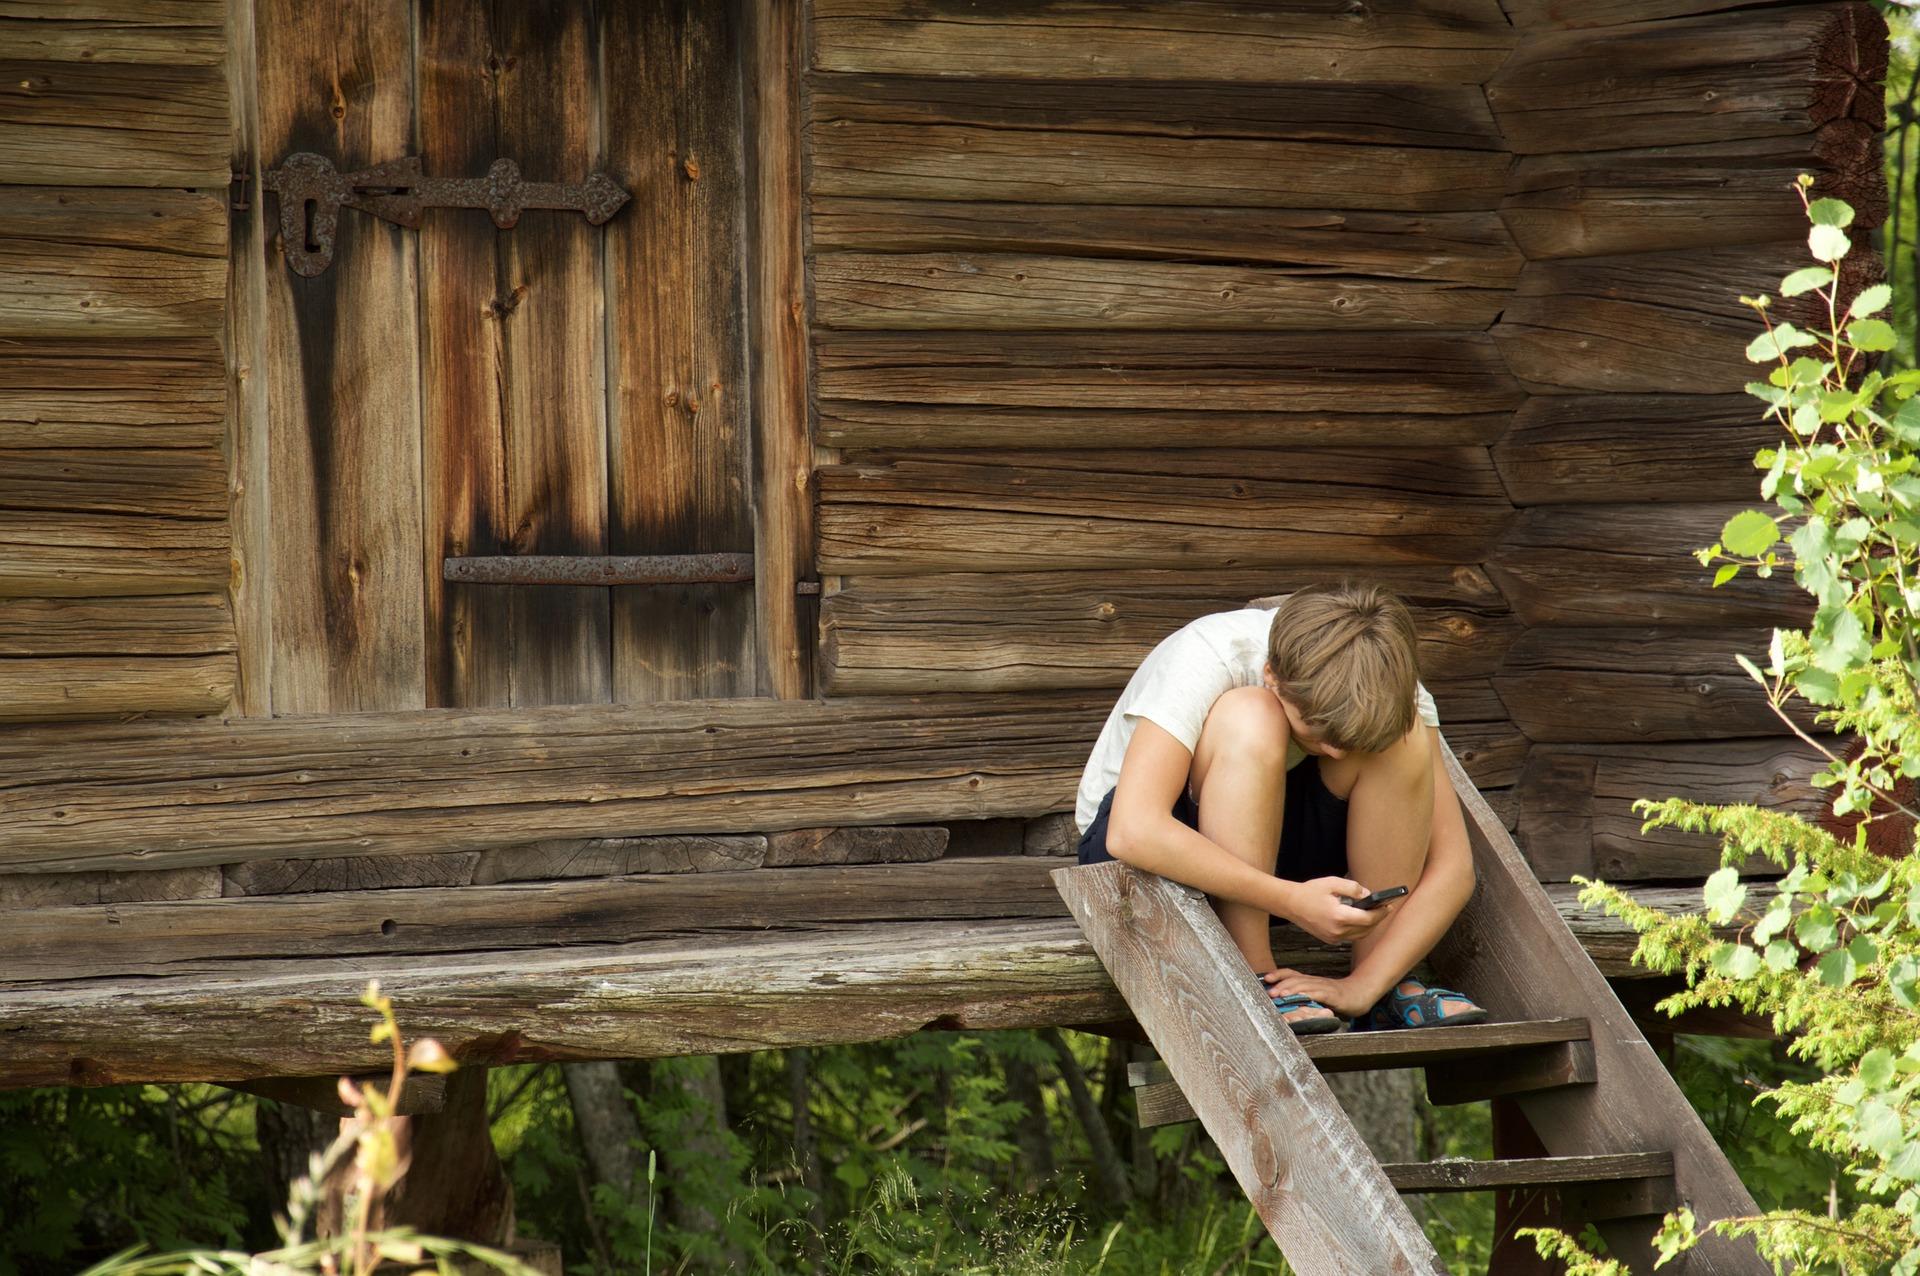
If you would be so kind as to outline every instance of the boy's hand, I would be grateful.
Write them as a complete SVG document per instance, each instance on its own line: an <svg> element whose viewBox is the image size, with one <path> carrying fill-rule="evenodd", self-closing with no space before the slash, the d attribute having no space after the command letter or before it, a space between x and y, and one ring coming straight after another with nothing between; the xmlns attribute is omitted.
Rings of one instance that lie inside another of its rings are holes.
<svg viewBox="0 0 1920 1276"><path fill-rule="evenodd" d="M1298 883L1294 896L1294 907L1287 915L1287 919L1326 944L1347 944L1366 934L1386 916L1388 909L1362 910L1343 902L1341 897L1360 898L1370 893L1367 888L1350 879L1335 877L1324 877Z"/></svg>

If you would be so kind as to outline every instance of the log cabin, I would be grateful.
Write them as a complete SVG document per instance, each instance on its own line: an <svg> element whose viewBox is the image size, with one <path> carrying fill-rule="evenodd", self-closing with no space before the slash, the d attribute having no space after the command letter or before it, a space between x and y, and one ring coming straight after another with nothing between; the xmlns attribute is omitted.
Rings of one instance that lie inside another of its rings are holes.
<svg viewBox="0 0 1920 1276"><path fill-rule="evenodd" d="M1879 222L1886 29L1868 4L1711 0L541 0L0 0L0 911L0 1085L274 1081L379 1066L357 993L377 973L411 1031L437 1036L467 1065L638 1057L884 1038L917 1029L1109 1023L1129 1012L1053 886L1081 764L1117 690L1157 639L1191 618L1342 574L1382 579L1413 604L1447 741L1603 974L1629 978L1631 936L1580 912L1566 880L1591 872L1676 900L1717 861L1703 840L1639 831L1634 798L1677 794L1815 810L1814 753L1786 731L1730 659L1804 613L1790 581L1709 583L1689 554L1757 493L1751 456L1770 436L1745 383L1743 306L1805 257L1797 172ZM1878 278L1865 248L1847 258L1847 290Z"/></svg>

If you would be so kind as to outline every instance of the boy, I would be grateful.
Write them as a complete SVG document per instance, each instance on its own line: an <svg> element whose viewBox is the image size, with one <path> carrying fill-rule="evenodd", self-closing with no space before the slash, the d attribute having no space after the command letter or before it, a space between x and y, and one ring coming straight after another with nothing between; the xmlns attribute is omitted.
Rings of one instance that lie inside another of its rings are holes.
<svg viewBox="0 0 1920 1276"><path fill-rule="evenodd" d="M1471 896L1475 880L1463 817L1438 751L1437 710L1418 678L1415 629L1403 602L1374 584L1302 588L1273 609L1246 609L1203 616L1163 640L1137 669L1106 722L1083 774L1076 805L1080 863L1116 859L1208 892L1227 931L1296 1033L1411 1026L1484 1020L1486 1012L1462 995L1404 978L1446 930ZM1327 942L1352 944L1351 972L1337 980L1275 968L1268 931L1274 915ZM1410 888L1403 898L1368 912L1344 902L1395 885Z"/></svg>

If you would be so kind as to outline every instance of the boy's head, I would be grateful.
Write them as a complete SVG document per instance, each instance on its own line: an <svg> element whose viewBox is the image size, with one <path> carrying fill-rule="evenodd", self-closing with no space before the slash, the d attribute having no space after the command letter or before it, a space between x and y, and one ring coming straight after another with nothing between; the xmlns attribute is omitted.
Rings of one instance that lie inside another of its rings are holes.
<svg viewBox="0 0 1920 1276"><path fill-rule="evenodd" d="M1404 737L1413 724L1418 671L1415 628L1407 608L1397 597L1373 583L1344 582L1338 585L1314 585L1296 591L1280 606L1270 629L1268 663L1279 695L1296 709L1307 727L1326 743L1343 749L1377 753Z"/></svg>

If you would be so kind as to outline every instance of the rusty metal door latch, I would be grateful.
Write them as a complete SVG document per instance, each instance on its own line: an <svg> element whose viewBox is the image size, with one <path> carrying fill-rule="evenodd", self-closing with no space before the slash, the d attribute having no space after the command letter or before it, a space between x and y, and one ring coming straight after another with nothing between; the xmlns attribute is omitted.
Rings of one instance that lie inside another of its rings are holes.
<svg viewBox="0 0 1920 1276"><path fill-rule="evenodd" d="M309 278L325 271L331 262L340 207L353 208L416 230L425 207L486 209L497 227L511 228L525 209L577 210L594 226L607 222L631 195L602 171L579 183L527 182L512 159L497 159L483 178L436 178L424 176L419 156L410 156L342 175L328 158L304 151L289 156L280 167L263 175L262 187L279 195L281 236L287 260L294 271Z"/></svg>

